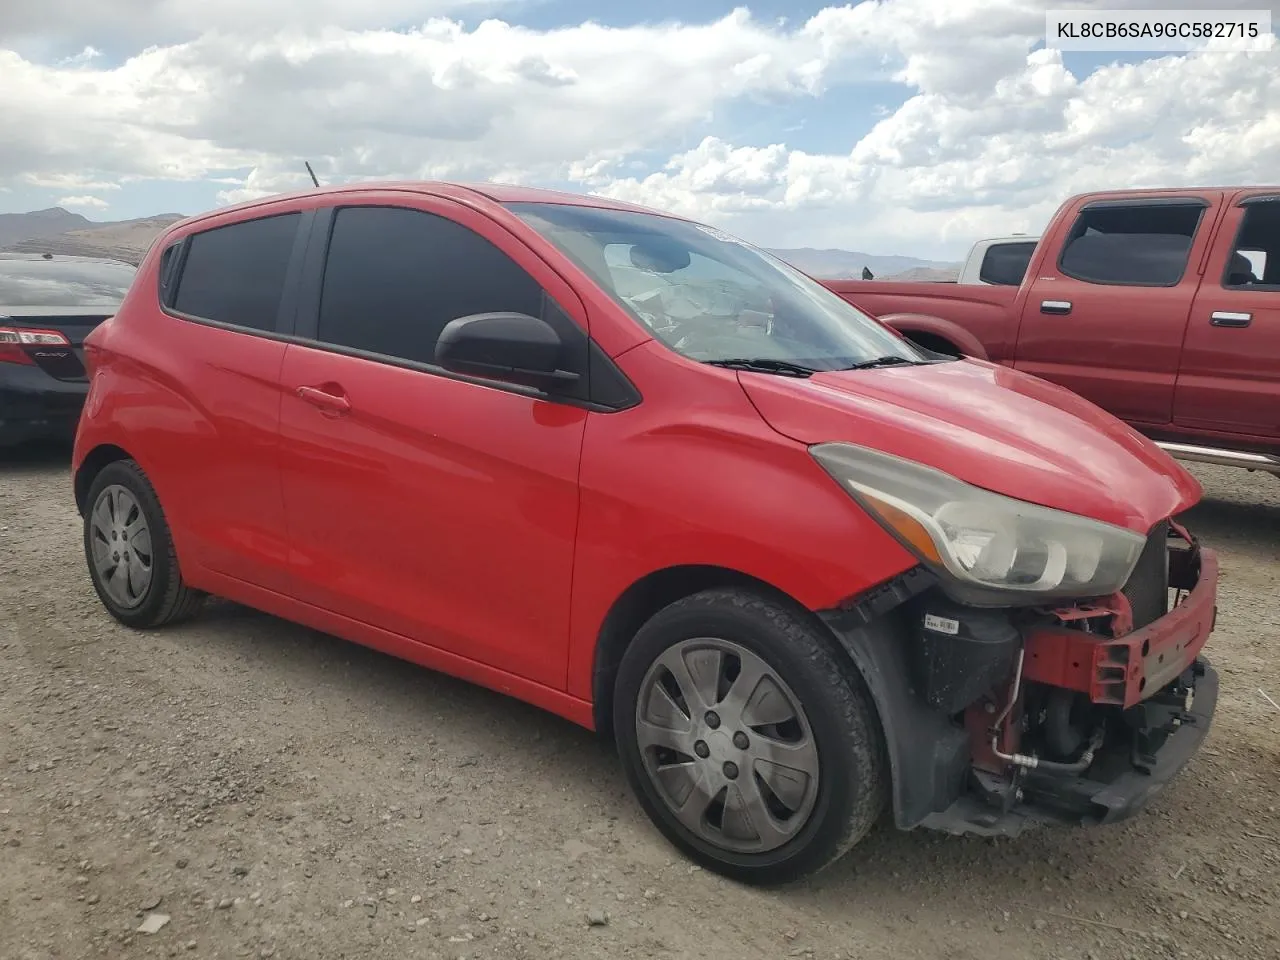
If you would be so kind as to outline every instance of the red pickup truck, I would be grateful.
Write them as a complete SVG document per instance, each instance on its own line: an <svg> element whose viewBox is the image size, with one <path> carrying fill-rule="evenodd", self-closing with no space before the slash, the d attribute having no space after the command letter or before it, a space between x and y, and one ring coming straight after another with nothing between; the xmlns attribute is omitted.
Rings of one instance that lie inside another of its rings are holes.
<svg viewBox="0 0 1280 960"><path fill-rule="evenodd" d="M1059 208L1036 245L1020 281L978 283L824 280L840 296L931 350L1001 363L1068 387L1148 435L1175 457L1280 473L1280 187L1223 187L1206 189L1119 190L1075 195Z"/></svg>

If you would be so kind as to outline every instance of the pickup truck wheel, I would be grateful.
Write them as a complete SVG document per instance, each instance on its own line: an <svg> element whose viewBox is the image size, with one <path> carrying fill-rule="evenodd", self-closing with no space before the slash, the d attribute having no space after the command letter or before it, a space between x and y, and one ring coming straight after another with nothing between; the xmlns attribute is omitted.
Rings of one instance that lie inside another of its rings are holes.
<svg viewBox="0 0 1280 960"><path fill-rule="evenodd" d="M85 557L94 588L109 613L120 622L134 628L153 628L185 619L197 610L206 595L187 586L182 579L168 526L153 487L139 466L132 459L111 462L95 477L89 489L83 527Z"/></svg>
<svg viewBox="0 0 1280 960"><path fill-rule="evenodd" d="M643 626L624 655L615 687L614 720L619 750L630 783L646 813L669 840L697 863L736 880L758 884L786 883L816 872L839 858L867 832L882 811L887 795L884 755L871 702L861 682L820 629L779 603L747 590L717 589L690 596L666 607Z"/></svg>

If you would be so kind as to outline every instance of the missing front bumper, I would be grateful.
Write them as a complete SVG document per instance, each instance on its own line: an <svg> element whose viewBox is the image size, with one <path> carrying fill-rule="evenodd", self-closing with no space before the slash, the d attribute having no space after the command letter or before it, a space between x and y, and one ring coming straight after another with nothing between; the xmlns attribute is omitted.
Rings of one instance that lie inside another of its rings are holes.
<svg viewBox="0 0 1280 960"><path fill-rule="evenodd" d="M1216 553L1190 541L1185 549L1170 550L1170 587L1188 592L1177 606L1150 624L1136 630L1125 629L1114 639L1100 640L1096 635L1064 627L1041 627L1026 637L1026 662L1022 679L1087 694L1091 702L1129 708L1164 688L1196 659L1216 625L1216 603L1219 568Z"/></svg>
<svg viewBox="0 0 1280 960"><path fill-rule="evenodd" d="M1019 787L1016 801L1006 810L995 809L978 794L966 793L945 810L926 816L919 826L951 833L991 836L1016 836L1028 827L1045 824L1097 825L1122 821L1138 812L1183 769L1207 736L1217 704L1219 687L1217 673L1205 659L1198 658L1176 679L1139 709L1148 719L1148 727L1133 729L1134 747L1127 762L1112 766L1110 771L1072 777L1029 772ZM1190 707L1184 705L1185 693L1191 692ZM1160 741L1158 747L1150 747L1153 739Z"/></svg>

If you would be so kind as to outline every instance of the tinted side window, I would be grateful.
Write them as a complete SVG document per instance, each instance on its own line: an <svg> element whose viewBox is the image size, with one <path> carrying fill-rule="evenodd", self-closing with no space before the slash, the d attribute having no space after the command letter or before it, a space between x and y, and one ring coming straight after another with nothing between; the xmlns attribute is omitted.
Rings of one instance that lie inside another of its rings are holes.
<svg viewBox="0 0 1280 960"><path fill-rule="evenodd" d="M318 333L320 341L422 363L433 364L435 344L443 327L454 319L476 313L511 311L552 320L543 310L543 291L533 277L485 238L456 222L419 210L391 207L348 207L336 211L322 288Z"/></svg>
<svg viewBox="0 0 1280 960"><path fill-rule="evenodd" d="M1033 252L1036 246L1036 242L1019 242L995 244L988 248L984 255L979 274L980 281L992 284L1016 286L1020 285Z"/></svg>
<svg viewBox="0 0 1280 960"><path fill-rule="evenodd" d="M164 306L169 307L173 306L174 293L176 289L175 279L175 271L180 257L179 255L183 241L179 240L168 245L163 251L158 269L158 279L160 300Z"/></svg>
<svg viewBox="0 0 1280 960"><path fill-rule="evenodd" d="M1068 236L1059 260L1059 267L1067 276L1093 283L1146 286L1172 286L1179 282L1186 268L1193 239L1205 208L1201 205L1152 204L1096 207L1083 210Z"/></svg>
<svg viewBox="0 0 1280 960"><path fill-rule="evenodd" d="M1280 201L1248 204L1236 238L1223 281L1224 286L1242 288L1275 290L1280 289Z"/></svg>
<svg viewBox="0 0 1280 960"><path fill-rule="evenodd" d="M275 330L289 262L301 219L300 213L289 213L240 222L194 234L188 238L188 249L173 301L174 310L191 316L263 330Z"/></svg>

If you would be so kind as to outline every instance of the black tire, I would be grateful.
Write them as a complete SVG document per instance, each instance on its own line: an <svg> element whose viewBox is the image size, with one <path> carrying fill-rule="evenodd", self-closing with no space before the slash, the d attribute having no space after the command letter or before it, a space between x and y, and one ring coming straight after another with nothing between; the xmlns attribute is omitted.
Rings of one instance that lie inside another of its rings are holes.
<svg viewBox="0 0 1280 960"><path fill-rule="evenodd" d="M863 682L818 624L781 602L745 589L714 589L690 596L665 607L642 627L623 656L615 686L614 725L616 740L628 781L646 813L673 844L700 865L735 880L756 885L781 885L809 876L839 859L865 835L883 812L888 794L887 765L874 706ZM767 852L737 852L708 842L676 817L647 772L636 732L637 707L650 666L672 646L702 636L725 640L754 652L791 689L805 713L818 752L818 787L809 818L787 842Z"/></svg>
<svg viewBox="0 0 1280 960"><path fill-rule="evenodd" d="M100 600L113 617L127 626L139 629L151 629L179 622L192 616L200 607L207 594L187 586L182 577L166 518L151 483L134 460L119 460L109 464L94 477L87 494L83 534L85 558L91 581ZM131 494L145 518L151 537L152 574L150 583L137 606L128 607L116 602L105 588L95 567L92 546L92 518L94 509L105 488L118 484Z"/></svg>

